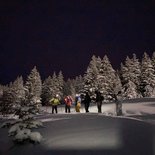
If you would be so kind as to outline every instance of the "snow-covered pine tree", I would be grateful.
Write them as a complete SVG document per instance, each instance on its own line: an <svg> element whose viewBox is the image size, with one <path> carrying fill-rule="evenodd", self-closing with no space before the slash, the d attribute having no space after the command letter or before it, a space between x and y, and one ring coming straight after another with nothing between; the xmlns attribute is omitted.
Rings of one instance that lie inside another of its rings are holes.
<svg viewBox="0 0 155 155"><path fill-rule="evenodd" d="M141 71L140 66L141 68L140 64L139 59L137 59L136 55L134 52L133 56L132 60L131 58L132 62L130 68L131 76L131 80L134 84L135 83L136 86L138 87L140 83L140 79Z"/></svg>
<svg viewBox="0 0 155 155"><path fill-rule="evenodd" d="M153 52L152 57L152 64L155 70L155 52Z"/></svg>
<svg viewBox="0 0 155 155"><path fill-rule="evenodd" d="M58 96L60 92L59 91L59 87L58 78L55 72L54 72L52 76L52 90L51 88L52 93L52 97L53 97L58 94Z"/></svg>
<svg viewBox="0 0 155 155"><path fill-rule="evenodd" d="M3 95L1 96L1 100L0 111L4 117L5 116L8 114L14 113L13 112L12 108L13 106L13 102L12 104L13 96L11 89L12 83L10 83L8 87L7 85L3 91Z"/></svg>
<svg viewBox="0 0 155 155"><path fill-rule="evenodd" d="M2 85L0 85L0 99L2 97L4 89L4 86Z"/></svg>
<svg viewBox="0 0 155 155"><path fill-rule="evenodd" d="M154 76L155 74L155 50L152 55L152 63L154 71ZM155 97L155 88L153 88L152 91L152 95L150 96ZM148 91L148 88L147 89Z"/></svg>
<svg viewBox="0 0 155 155"><path fill-rule="evenodd" d="M84 83L83 78L80 74L79 76L76 76L75 81L75 90L77 94L79 94L83 93Z"/></svg>
<svg viewBox="0 0 155 155"><path fill-rule="evenodd" d="M41 101L41 97L42 85L41 78L39 73L36 68L36 65L32 70L30 74L28 75L25 86L25 102L26 106L31 107L32 111L30 113L36 114L35 113L40 109L38 109L40 105Z"/></svg>
<svg viewBox="0 0 155 155"><path fill-rule="evenodd" d="M142 59L141 66L141 77L140 86L140 90L144 98L145 97L153 97L155 94L152 93L155 91L153 91L155 88L155 73L154 75L155 71L154 68L152 64L152 62L148 54L145 52ZM151 92L148 92L149 91Z"/></svg>
<svg viewBox="0 0 155 155"><path fill-rule="evenodd" d="M52 94L53 90L52 92L53 88L52 89L53 85L51 76L50 75L49 77L44 80L42 87L42 92L41 96L42 100L42 105L48 105L51 98L52 98Z"/></svg>
<svg viewBox="0 0 155 155"><path fill-rule="evenodd" d="M94 55L93 55L88 67L86 73L84 75L84 90L82 91L87 92L89 92L91 97L93 98L95 93L94 93L96 89L98 89L99 82L98 84L97 78L99 73L99 69L101 64L101 60L99 56L98 58Z"/></svg>
<svg viewBox="0 0 155 155"><path fill-rule="evenodd" d="M115 78L116 78L115 71L112 66L106 54L103 58L102 63L101 61L101 66L99 70L99 74L97 76L98 86L98 90L101 91L102 94L105 95L106 98L108 98L109 94L110 94L114 91L112 89Z"/></svg>
<svg viewBox="0 0 155 155"><path fill-rule="evenodd" d="M2 101L4 91L7 86L0 85L0 112L1 114Z"/></svg>
<svg viewBox="0 0 155 155"><path fill-rule="evenodd" d="M137 88L135 84L134 82L133 84L133 82L129 80L128 82L123 85L123 95L122 93L123 98L128 99L137 98Z"/></svg>
<svg viewBox="0 0 155 155"><path fill-rule="evenodd" d="M127 56L125 63L125 65L121 64L121 78L124 89L125 87L124 91L126 91L128 89L126 87L131 85L130 82L133 82L136 87L135 86L135 91L133 96L136 98L136 97L140 97L139 87L140 81L140 76L141 72L140 67L140 63L136 56L136 54L133 54L133 58L131 59ZM126 94L125 96L127 96L127 91L123 93ZM136 93L137 95L134 94Z"/></svg>
<svg viewBox="0 0 155 155"><path fill-rule="evenodd" d="M23 104L23 103L25 100L25 93L24 84L22 76L18 77L17 78L13 83L11 88L12 96L13 96L12 100L14 113L20 117L20 109L22 108Z"/></svg>
<svg viewBox="0 0 155 155"><path fill-rule="evenodd" d="M61 70L58 74L58 78L57 76L58 80L58 88L59 92L58 93L61 98L63 98L63 93L64 81L64 77L62 72Z"/></svg>
<svg viewBox="0 0 155 155"><path fill-rule="evenodd" d="M12 81L9 85L9 87L6 87L3 91L3 93L1 97L1 111L5 114L17 114L17 112L21 106L22 101L25 99L25 93L23 85L23 78L21 77L17 77L17 78L12 84Z"/></svg>
<svg viewBox="0 0 155 155"><path fill-rule="evenodd" d="M115 80L114 78L113 82L111 86L112 86L111 91L112 89L112 93L117 95L119 91L120 92L121 91L122 93L122 88L123 90L122 85L118 72L118 70L115 74Z"/></svg>
<svg viewBox="0 0 155 155"><path fill-rule="evenodd" d="M71 91L71 87L70 89L71 84L71 80L69 79L66 81L64 81L63 93L64 97L72 94Z"/></svg>
<svg viewBox="0 0 155 155"><path fill-rule="evenodd" d="M72 81L70 84L70 89L71 95L73 99L75 98L77 91L76 93L75 87Z"/></svg>
<svg viewBox="0 0 155 155"><path fill-rule="evenodd" d="M121 61L120 70L119 72L120 74L119 73L120 77L122 85L123 85L127 82L126 79L125 77L124 79L124 75L127 71L128 70L126 66L125 68L125 66Z"/></svg>
<svg viewBox="0 0 155 155"><path fill-rule="evenodd" d="M121 65L121 72L120 70L122 82L123 85L129 81L130 79L131 81L130 75L129 68L130 70L131 59L127 56L125 61L125 65L124 66L122 62Z"/></svg>
<svg viewBox="0 0 155 155"><path fill-rule="evenodd" d="M3 127L7 126L10 127L9 132L9 136L13 136L14 138L12 139L16 142L18 142L22 143L26 141L29 141L34 143L38 143L41 141L42 137L40 133L38 132L33 132L29 129L34 128L36 128L43 125L42 124L41 122L34 119L34 114L37 114L35 113L39 111L38 106L40 103L41 85L41 81L39 73L36 68L37 67L34 67L27 79L26 84L24 89L23 86L23 82L22 77L18 78L17 79L14 83L10 84L10 89L8 89L8 97L12 96L11 97L12 103L14 103L14 107L17 107L14 109L17 109L16 114L19 115L19 119L18 120L14 120L10 122L5 123L1 126ZM11 91L11 96L10 94Z"/></svg>

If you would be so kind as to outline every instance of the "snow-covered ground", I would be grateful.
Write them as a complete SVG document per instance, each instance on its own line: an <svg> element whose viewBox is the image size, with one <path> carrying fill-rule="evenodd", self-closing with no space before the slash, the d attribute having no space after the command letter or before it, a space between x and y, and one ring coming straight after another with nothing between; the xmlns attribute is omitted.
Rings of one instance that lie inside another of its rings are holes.
<svg viewBox="0 0 155 155"><path fill-rule="evenodd" d="M124 102L122 108L123 112L123 116L120 117L131 118L129 119L133 118L147 121L155 124L155 99L153 98L154 99L150 98L152 99L135 99L127 101ZM111 116L115 117L116 116L115 109L115 104L113 103L103 103L102 108L102 113L101 115ZM91 113L97 113L97 106L94 104L90 104L89 111ZM65 114L65 107L61 105L62 106L58 106L58 114ZM42 110L46 113L51 113L52 109L49 105L48 107L42 107ZM83 104L80 110L80 113L85 113L84 105ZM74 106L72 106L71 110L71 114L76 114Z"/></svg>
<svg viewBox="0 0 155 155"><path fill-rule="evenodd" d="M91 104L89 109L89 113L85 114L85 110L83 105L82 105L80 113L76 114L74 106L72 106L70 115L65 114L65 107L61 105L58 108L58 114L52 115L51 112L52 111L51 107L42 107L43 114L38 115L36 118L42 121L45 127L34 130L39 131L43 137L43 141L39 144L35 145L31 144L18 145L14 145L10 137L8 137L8 129L0 129L0 145L2 146L0 149L0 154L5 155L30 154L36 154L41 155L42 153L47 154L81 154L103 154L103 153L111 155L123 155L122 151L126 151L126 155L130 154L135 155L140 155L144 154L155 155L155 150L152 148L155 142L155 136L154 132L155 124L155 100L153 99L142 100L142 99L126 101L123 104L123 116L117 117L115 114L115 103L104 103L102 106L102 113L100 114L97 113L97 108L95 104ZM71 145L77 149L77 146L75 147L74 143L82 147L83 145L83 151L79 150L78 152L72 152L72 148L68 149ZM139 141L136 143L137 147L142 147L142 152L138 149L134 151L135 147L133 141ZM61 152L63 147L68 148L64 153ZM138 135L138 140L133 136ZM0 122L1 124L4 120L2 118ZM104 147L105 147L111 150L107 151ZM55 147L56 151L57 152L53 152ZM153 138L150 142L149 138ZM147 145L144 148L143 145ZM104 146L102 149L100 147ZM98 132L96 135L96 131ZM88 147L91 146L91 148Z"/></svg>

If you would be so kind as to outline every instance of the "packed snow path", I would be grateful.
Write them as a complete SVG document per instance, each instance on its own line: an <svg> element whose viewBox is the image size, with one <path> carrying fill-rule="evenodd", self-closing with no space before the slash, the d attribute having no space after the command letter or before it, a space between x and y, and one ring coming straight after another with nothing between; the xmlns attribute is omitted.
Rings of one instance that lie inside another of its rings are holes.
<svg viewBox="0 0 155 155"><path fill-rule="evenodd" d="M109 117L98 114L93 114L89 113L87 114L58 114L56 115L48 114L38 117L44 122L45 128L39 128L39 130L45 139L40 144L34 145L33 144L19 145L14 146L7 136L7 129L0 129L1 130L0 134L1 138L0 143L1 147L0 150L0 154L15 155L19 154L26 155L30 155L34 154L41 155L39 154L50 155L87 155L124 155L155 155L154 146L155 140L154 126L148 123L143 122L132 119L121 118Z"/></svg>

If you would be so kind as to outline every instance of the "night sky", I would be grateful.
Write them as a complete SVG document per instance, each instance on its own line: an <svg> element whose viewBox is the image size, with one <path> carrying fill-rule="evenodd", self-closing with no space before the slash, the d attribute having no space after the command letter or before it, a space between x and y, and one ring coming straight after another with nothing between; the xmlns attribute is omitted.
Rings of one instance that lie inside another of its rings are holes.
<svg viewBox="0 0 155 155"><path fill-rule="evenodd" d="M58 72L61 69L66 79L74 77L81 74L83 75L93 54L102 57L107 54L114 68L118 68L121 62L124 61L127 55L132 56L132 53L136 53L140 59L145 51L151 56L153 51L155 51L155 0L108 0L29 0L9 0L1 0L0 3L0 83L5 84L16 79L17 75L23 75L25 78L27 74L29 74L32 68L36 65L43 79L50 75L52 75L54 71Z"/></svg>

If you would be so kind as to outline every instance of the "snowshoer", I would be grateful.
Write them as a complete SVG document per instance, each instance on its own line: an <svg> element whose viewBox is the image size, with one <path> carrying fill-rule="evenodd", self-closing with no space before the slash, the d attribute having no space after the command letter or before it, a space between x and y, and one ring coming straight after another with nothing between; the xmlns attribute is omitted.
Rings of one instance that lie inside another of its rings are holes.
<svg viewBox="0 0 155 155"><path fill-rule="evenodd" d="M76 112L80 112L81 104L81 99L80 95L76 94L75 101L75 108Z"/></svg>
<svg viewBox="0 0 155 155"><path fill-rule="evenodd" d="M88 93L87 91L86 94L84 97L83 104L84 102L85 108L86 113L90 111L88 110L89 108L89 104L90 106L91 99Z"/></svg>
<svg viewBox="0 0 155 155"><path fill-rule="evenodd" d="M72 100L71 96L68 96L64 99L65 103L65 112L68 113L66 112L70 113L70 109L72 104Z"/></svg>
<svg viewBox="0 0 155 155"><path fill-rule="evenodd" d="M96 100L98 111L98 113L101 113L102 112L102 108L101 110L102 106L102 102L104 99L104 98L99 91L95 91L96 96Z"/></svg>
<svg viewBox="0 0 155 155"><path fill-rule="evenodd" d="M57 107L59 103L60 104L59 98L58 97L60 96L57 95L51 99L50 102L52 105L52 113L53 115L55 110L55 113L58 113Z"/></svg>

